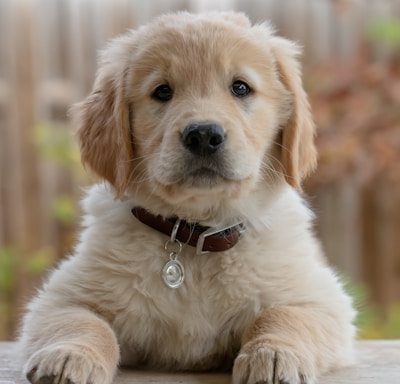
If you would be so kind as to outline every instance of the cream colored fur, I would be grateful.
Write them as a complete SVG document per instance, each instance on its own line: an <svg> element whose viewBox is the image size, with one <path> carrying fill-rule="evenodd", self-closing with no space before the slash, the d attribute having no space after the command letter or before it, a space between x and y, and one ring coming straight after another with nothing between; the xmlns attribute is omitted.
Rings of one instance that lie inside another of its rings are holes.
<svg viewBox="0 0 400 384"><path fill-rule="evenodd" d="M83 202L83 229L75 253L60 264L28 307L20 339L25 373L32 383L110 384L119 365L169 370L206 370L233 367L233 383L312 383L320 373L351 363L354 332L352 305L336 275L327 264L312 231L312 214L298 191L302 178L315 166L314 128L297 61L298 48L291 42L275 36L267 24L252 26L243 15L234 13L195 15L181 13L161 17L148 25L114 40L103 53L93 91L86 100L74 108L83 161L106 181L91 188ZM137 204L158 215L173 216L211 226L230 224L239 219L246 223L246 231L236 247L223 253L196 255L193 247L184 246L179 258L185 269L185 282L178 290L166 287L161 278L161 270L168 258L163 248L168 237L137 221L130 212ZM181 144L182 131L191 121L217 121L227 134L217 174L196 180L196 163ZM230 91L232 82L239 79L248 82L253 92L245 98L235 98ZM156 101L152 95L157 85L168 83L175 92L169 102Z"/></svg>

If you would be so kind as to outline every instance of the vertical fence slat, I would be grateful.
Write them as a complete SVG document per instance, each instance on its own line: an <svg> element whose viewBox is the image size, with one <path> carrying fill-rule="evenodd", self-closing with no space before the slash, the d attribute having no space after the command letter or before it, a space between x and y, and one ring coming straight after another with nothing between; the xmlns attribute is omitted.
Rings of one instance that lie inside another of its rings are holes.
<svg viewBox="0 0 400 384"><path fill-rule="evenodd" d="M32 289L31 283L32 279L28 278L26 266L28 259L28 255L34 252L40 247L42 238L42 223L44 219L41 214L38 202L41 187L38 176L37 157L31 141L32 128L36 120L36 93L35 62L35 47L33 43L35 31L32 16L32 1L25 1L21 2L13 2L10 12L10 35L9 44L10 63L9 70L11 116L10 123L11 133L9 137L7 159L12 169L8 174L6 192L6 215L10 225L10 241L17 251L17 264L16 268L14 306L16 319L22 309L26 297Z"/></svg>
<svg viewBox="0 0 400 384"><path fill-rule="evenodd" d="M8 123L7 121L9 117L8 89L9 85L6 76L8 64L7 61L7 52L8 44L6 39L8 26L7 20L7 16L9 13L9 2L0 2L0 138L1 136L0 145L0 249L7 243L7 234L8 228L6 216L4 208L6 201L5 194L7 170L7 164L6 149L8 142Z"/></svg>
<svg viewBox="0 0 400 384"><path fill-rule="evenodd" d="M378 303L388 306L392 303L400 300L400 249L398 243L400 231L400 185L394 186L383 179L371 186L366 189L363 196L364 214L362 222L365 235L363 245L363 270L368 281L371 286L371 295L373 300Z"/></svg>
<svg viewBox="0 0 400 384"><path fill-rule="evenodd" d="M318 235L322 242L323 247L331 262L343 273L355 281L362 281L362 267L361 230L360 221L361 207L359 197L361 192L355 181L350 178L347 178L333 185L328 185L319 189L316 196L311 200L317 214L317 220L319 231Z"/></svg>

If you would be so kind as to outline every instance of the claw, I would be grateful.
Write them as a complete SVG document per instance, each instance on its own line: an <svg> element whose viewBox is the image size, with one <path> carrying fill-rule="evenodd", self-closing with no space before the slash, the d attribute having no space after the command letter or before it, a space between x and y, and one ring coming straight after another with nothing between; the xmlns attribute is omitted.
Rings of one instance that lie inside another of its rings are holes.
<svg viewBox="0 0 400 384"><path fill-rule="evenodd" d="M26 377L29 382L33 383L33 377L34 375L37 371L37 367L33 367L27 374Z"/></svg>
<svg viewBox="0 0 400 384"><path fill-rule="evenodd" d="M53 375L49 375L51 376L45 375L47 376L43 376L34 384L53 384L55 376Z"/></svg>
<svg viewBox="0 0 400 384"><path fill-rule="evenodd" d="M308 383L308 379L306 375L302 374L300 374L300 383L302 384L306 384Z"/></svg>

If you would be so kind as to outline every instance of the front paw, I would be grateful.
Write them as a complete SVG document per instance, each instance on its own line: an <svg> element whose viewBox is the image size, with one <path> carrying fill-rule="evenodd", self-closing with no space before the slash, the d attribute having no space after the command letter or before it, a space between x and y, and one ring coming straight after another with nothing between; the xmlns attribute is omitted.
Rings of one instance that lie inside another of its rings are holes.
<svg viewBox="0 0 400 384"><path fill-rule="evenodd" d="M34 353L25 365L24 372L28 380L33 384L111 384L117 366L112 367L99 356L94 349L80 344L64 343L48 346Z"/></svg>
<svg viewBox="0 0 400 384"><path fill-rule="evenodd" d="M235 361L233 369L233 384L313 384L315 377L315 373L310 363L301 356L292 348L287 346L274 345L271 343L256 342L245 344L241 350Z"/></svg>

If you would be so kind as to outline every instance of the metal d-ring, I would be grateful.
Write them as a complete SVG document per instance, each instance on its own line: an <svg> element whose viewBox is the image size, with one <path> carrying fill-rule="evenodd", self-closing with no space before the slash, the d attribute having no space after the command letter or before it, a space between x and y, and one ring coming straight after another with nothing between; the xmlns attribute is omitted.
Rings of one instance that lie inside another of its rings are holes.
<svg viewBox="0 0 400 384"><path fill-rule="evenodd" d="M181 221L182 220L178 218L175 223L171 233L170 239L165 243L165 248L164 246L165 251L169 254L174 253L177 255L181 252L182 248L182 244L176 237ZM174 248L176 249L170 248L174 246L178 248Z"/></svg>
<svg viewBox="0 0 400 384"><path fill-rule="evenodd" d="M184 268L182 264L178 259L178 256L182 249L182 244L176 237L181 221L178 217L175 223L171 233L170 239L167 240L164 247L169 257L169 261L165 264L162 270L162 277L165 284L170 288L179 288L182 284L185 277Z"/></svg>

